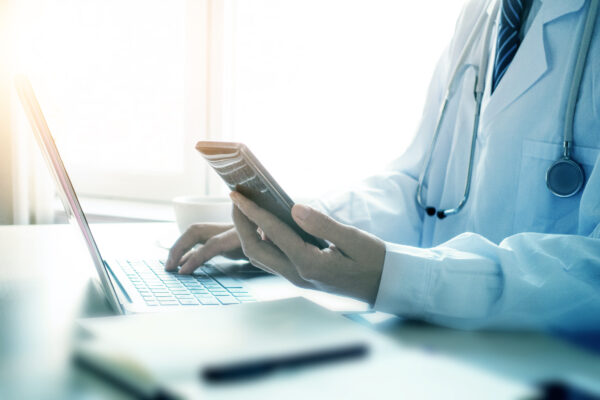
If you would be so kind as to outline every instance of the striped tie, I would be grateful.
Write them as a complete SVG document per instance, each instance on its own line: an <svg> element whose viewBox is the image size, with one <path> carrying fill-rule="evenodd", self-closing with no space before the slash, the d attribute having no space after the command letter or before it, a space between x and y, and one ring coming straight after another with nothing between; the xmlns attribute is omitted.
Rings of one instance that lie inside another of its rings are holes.
<svg viewBox="0 0 600 400"><path fill-rule="evenodd" d="M521 27L523 14L523 0L502 0L502 9L499 27L499 32L497 40L496 51L492 83L492 94L495 89L508 68L520 44L519 31Z"/></svg>

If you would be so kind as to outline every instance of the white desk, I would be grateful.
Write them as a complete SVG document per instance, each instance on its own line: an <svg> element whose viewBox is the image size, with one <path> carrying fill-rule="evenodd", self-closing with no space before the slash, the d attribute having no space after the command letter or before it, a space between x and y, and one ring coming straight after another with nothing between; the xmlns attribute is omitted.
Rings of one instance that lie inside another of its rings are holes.
<svg viewBox="0 0 600 400"><path fill-rule="evenodd" d="M0 397L15 390L20 394L34 398L74 398L73 390L89 391L84 379L78 379L76 388L66 384L72 377L67 350L73 339L73 322L83 311L89 278L94 273L91 261L82 240L70 225L48 225L44 226L0 226L0 361ZM546 335L533 333L463 332L419 324L398 322L378 329L386 335L408 347L423 348L438 352L485 371L523 383L532 383L555 378L569 379L592 387L600 394L600 356ZM97 226L98 232L111 236L119 235L122 239L118 241L129 254L134 249L156 248L157 237L161 243L168 244L177 234L173 224L125 224ZM334 302L330 297L319 296L321 303ZM107 393L112 397L119 396L106 387Z"/></svg>

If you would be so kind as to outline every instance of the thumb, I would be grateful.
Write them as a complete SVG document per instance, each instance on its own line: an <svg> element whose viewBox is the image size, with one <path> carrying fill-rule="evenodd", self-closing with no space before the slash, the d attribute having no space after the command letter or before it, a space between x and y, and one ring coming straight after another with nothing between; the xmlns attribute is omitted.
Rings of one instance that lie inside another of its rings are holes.
<svg viewBox="0 0 600 400"><path fill-rule="evenodd" d="M328 216L308 206L296 204L292 209L292 216L296 223L305 231L317 237L328 240L334 244L341 250L352 257L356 251L356 249L361 240L361 231L351 226L340 223Z"/></svg>

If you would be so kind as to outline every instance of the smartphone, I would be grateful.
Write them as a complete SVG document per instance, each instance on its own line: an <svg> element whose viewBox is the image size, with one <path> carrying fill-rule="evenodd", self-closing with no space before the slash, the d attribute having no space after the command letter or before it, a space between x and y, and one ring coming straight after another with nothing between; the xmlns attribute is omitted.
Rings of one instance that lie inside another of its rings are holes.
<svg viewBox="0 0 600 400"><path fill-rule="evenodd" d="M201 141L196 144L196 148L225 182L230 190L238 192L273 214L290 227L305 241L322 249L328 247L328 242L313 236L303 230L296 224L291 215L291 209L294 203L258 160L244 144L231 142Z"/></svg>

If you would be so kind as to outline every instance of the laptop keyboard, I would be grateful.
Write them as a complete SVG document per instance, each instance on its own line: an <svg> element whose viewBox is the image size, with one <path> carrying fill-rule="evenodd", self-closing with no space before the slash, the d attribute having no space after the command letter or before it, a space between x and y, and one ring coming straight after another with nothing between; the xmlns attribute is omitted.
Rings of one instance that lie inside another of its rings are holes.
<svg viewBox="0 0 600 400"><path fill-rule="evenodd" d="M150 261L144 260L117 261L119 265L133 284L148 306L208 306L227 305L251 302L256 301L240 281L225 275L214 266L206 264L192 275L182 275L165 271L163 260Z"/></svg>

